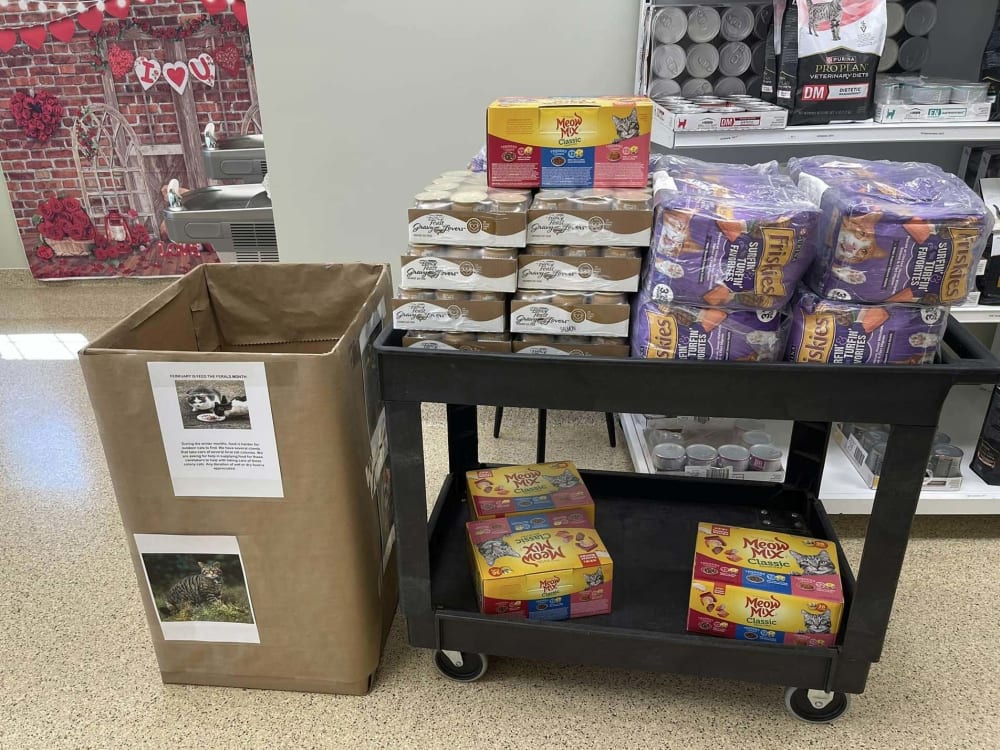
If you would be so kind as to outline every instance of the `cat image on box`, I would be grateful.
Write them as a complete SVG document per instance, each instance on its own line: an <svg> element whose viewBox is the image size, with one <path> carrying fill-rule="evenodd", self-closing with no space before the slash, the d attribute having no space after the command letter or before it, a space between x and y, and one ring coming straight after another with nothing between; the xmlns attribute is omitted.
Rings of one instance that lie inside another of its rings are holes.
<svg viewBox="0 0 1000 750"><path fill-rule="evenodd" d="M199 561L200 574L184 577L174 584L167 593L162 613L169 616L204 603L220 603L222 599L222 593L224 580L221 566L215 562L205 563Z"/></svg>

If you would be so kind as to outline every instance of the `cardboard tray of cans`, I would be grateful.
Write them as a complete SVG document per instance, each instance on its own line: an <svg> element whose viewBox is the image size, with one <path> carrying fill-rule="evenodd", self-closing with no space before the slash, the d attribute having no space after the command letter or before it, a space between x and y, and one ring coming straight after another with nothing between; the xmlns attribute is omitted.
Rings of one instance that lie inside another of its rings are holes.
<svg viewBox="0 0 1000 750"><path fill-rule="evenodd" d="M517 258L517 288L523 290L553 290L623 292L638 292L642 261L642 249L627 246L551 245L529 245Z"/></svg>
<svg viewBox="0 0 1000 750"><path fill-rule="evenodd" d="M989 98L989 83L954 79L925 77L917 75L882 76L876 81L875 99L875 121L883 123L910 122L977 121L989 121L993 102Z"/></svg>
<svg viewBox="0 0 1000 750"><path fill-rule="evenodd" d="M531 192L527 190L502 190L487 187L485 173L477 173L466 170L454 170L443 173L415 195L412 206L408 212L408 242L413 244L460 245L483 247L523 247L526 243L527 210L531 200Z"/></svg>
<svg viewBox="0 0 1000 750"><path fill-rule="evenodd" d="M475 291L514 292L517 286L518 251L513 248L458 246L448 246L425 244L410 245L407 255L401 257L401 274L400 287L404 289L457 290Z"/></svg>
<svg viewBox="0 0 1000 750"><path fill-rule="evenodd" d="M498 292L469 292L453 290L416 290L400 289L396 298L392 300L394 328L401 330L413 330L482 333L500 333L506 330L506 295Z"/></svg>
<svg viewBox="0 0 1000 750"><path fill-rule="evenodd" d="M527 244L590 245L649 247L653 215L652 208L652 193L647 187L631 189L590 188L575 190L542 190L536 194L527 215Z"/></svg>
<svg viewBox="0 0 1000 750"><path fill-rule="evenodd" d="M511 353L511 344L510 335L506 333L481 333L426 331L412 331L405 331L402 341L404 347L429 350L507 353Z"/></svg>
<svg viewBox="0 0 1000 750"><path fill-rule="evenodd" d="M654 105L654 123L656 127L675 132L774 130L787 128L788 110L747 95L733 95L726 97L705 96L688 99L681 97L669 97Z"/></svg>
<svg viewBox="0 0 1000 750"><path fill-rule="evenodd" d="M784 446L788 445L789 431L782 423L767 423L750 419L700 418L685 416L671 418L650 414L621 414L620 419L624 435L636 470L655 474L760 482L784 482Z"/></svg>
<svg viewBox="0 0 1000 750"><path fill-rule="evenodd" d="M617 337L626 338L629 333L630 307L626 294L614 292L598 292L588 293L571 291L531 290L521 290L511 299L510 328L511 333Z"/></svg>
<svg viewBox="0 0 1000 750"><path fill-rule="evenodd" d="M584 356L629 357L629 347L626 339L613 337L561 335L557 336L546 334L518 334L512 343L512 351L516 354L567 356L571 355Z"/></svg>
<svg viewBox="0 0 1000 750"><path fill-rule="evenodd" d="M849 423L834 423L831 430L834 442L841 448L850 463L858 472L868 488L877 489L886 442L889 436L888 425ZM939 491L956 491L962 488L961 465L964 459L964 450L951 444L948 434L939 432L935 435L934 444L923 481L924 489Z"/></svg>

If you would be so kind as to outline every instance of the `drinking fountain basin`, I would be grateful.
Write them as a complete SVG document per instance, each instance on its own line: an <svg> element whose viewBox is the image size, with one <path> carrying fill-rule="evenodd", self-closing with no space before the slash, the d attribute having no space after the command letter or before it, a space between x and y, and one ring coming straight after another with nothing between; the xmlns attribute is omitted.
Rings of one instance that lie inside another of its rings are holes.
<svg viewBox="0 0 1000 750"><path fill-rule="evenodd" d="M192 190L180 197L180 205L164 210L164 218L169 238L176 242L210 243L223 262L254 262L278 260L276 236L271 201L261 184L239 184L237 185L214 186Z"/></svg>

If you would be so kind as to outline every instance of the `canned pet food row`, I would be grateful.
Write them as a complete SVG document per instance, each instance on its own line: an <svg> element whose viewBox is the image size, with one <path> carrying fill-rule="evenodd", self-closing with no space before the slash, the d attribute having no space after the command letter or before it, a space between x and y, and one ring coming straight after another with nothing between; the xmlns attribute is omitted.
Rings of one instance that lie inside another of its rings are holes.
<svg viewBox="0 0 1000 750"><path fill-rule="evenodd" d="M527 212L532 196L530 190L495 189L488 187L485 173L468 170L450 170L441 173L415 194L408 212L408 241L412 244L472 246L479 247L523 247L526 241Z"/></svg>
<svg viewBox="0 0 1000 750"><path fill-rule="evenodd" d="M410 330L405 333L403 340L403 347L431 350L509 353L511 349L511 339L509 333L479 333L430 331Z"/></svg>
<svg viewBox="0 0 1000 750"><path fill-rule="evenodd" d="M644 415L645 422L644 435L654 468L659 472L679 472L707 474L709 469L722 469L728 477L750 472L781 472L783 452L773 444L772 435L766 431L766 424L758 420L746 419L731 420L710 418L703 421L654 415Z"/></svg>
<svg viewBox="0 0 1000 750"><path fill-rule="evenodd" d="M776 105L768 103L754 96L735 94L723 97L716 95L703 95L691 97L679 96L666 97L658 101L667 110L676 114L698 114L715 113L732 115L749 112L767 112L778 111L782 109Z"/></svg>
<svg viewBox="0 0 1000 750"><path fill-rule="evenodd" d="M645 188L615 189L598 188L588 188L577 190L541 190L535 196L531 206L531 211L543 211L567 209L592 211L599 210L642 211L651 210L652 192Z"/></svg>

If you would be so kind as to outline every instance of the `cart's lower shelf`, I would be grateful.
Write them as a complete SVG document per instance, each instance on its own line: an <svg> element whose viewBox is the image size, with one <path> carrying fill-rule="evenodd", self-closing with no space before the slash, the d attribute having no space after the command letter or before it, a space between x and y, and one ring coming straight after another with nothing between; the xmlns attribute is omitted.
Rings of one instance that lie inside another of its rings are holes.
<svg viewBox="0 0 1000 750"><path fill-rule="evenodd" d="M439 643L426 645L461 651L662 671L716 675L801 687L828 688L839 649L820 649L745 643L685 633L685 624L696 529L699 521L773 529L836 539L822 506L804 494L774 485L749 486L725 481L705 481L584 471L585 480L597 504L597 528L614 560L613 612L608 615L558 622L515 620L479 614L468 559L465 524L468 519L462 484L447 479L430 521L431 586ZM855 664L839 675L836 689L854 693L863 686L868 666ZM850 602L855 584L845 564L845 591Z"/></svg>

